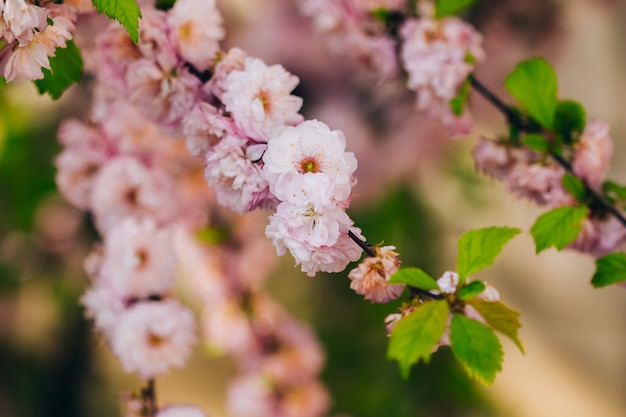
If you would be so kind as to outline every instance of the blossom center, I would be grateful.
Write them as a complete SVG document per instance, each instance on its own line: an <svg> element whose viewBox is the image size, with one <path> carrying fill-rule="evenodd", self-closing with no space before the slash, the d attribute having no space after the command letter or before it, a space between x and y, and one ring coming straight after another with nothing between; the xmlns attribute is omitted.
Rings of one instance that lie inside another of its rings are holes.
<svg viewBox="0 0 626 417"><path fill-rule="evenodd" d="M302 159L299 163L299 169L300 173L304 174L305 173L315 173L320 172L320 165L318 161L313 157L307 157Z"/></svg>
<svg viewBox="0 0 626 417"><path fill-rule="evenodd" d="M156 347L160 345L164 342L164 338L161 337L153 333L149 333L147 337L148 344L151 346Z"/></svg>

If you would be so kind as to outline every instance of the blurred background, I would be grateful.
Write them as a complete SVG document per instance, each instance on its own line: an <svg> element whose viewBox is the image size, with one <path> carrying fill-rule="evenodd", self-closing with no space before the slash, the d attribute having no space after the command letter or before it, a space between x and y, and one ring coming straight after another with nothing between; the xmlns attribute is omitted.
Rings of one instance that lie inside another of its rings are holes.
<svg viewBox="0 0 626 417"><path fill-rule="evenodd" d="M386 360L386 336L382 319L400 304L372 305L350 290L345 274L320 275L312 279L292 268L293 260L287 256L268 280L267 288L293 315L310 322L324 345L328 361L322 377L333 397L333 417L413 416L622 417L626 414L626 290L618 286L595 291L589 284L594 268L593 259L574 253L549 250L536 257L531 237L526 233L511 242L495 265L479 276L499 289L504 302L522 312L524 356L506 339L504 370L489 389L471 382L446 348L434 356L430 364L415 367L408 382L401 380L396 364ZM513 199L501 186L475 173L469 153L478 136L505 133L504 119L479 96L471 96L476 126L471 136L449 139L442 128L413 111L413 96L397 84L382 84L343 57L333 55L307 20L299 16L293 0L220 0L220 6L228 26L225 48L236 45L271 64L280 63L302 79L296 93L305 99L304 117L317 118L346 133L348 148L359 158L358 184L350 213L369 241L395 245L405 265L416 265L436 276L454 267L457 238L467 230L490 225L505 225L528 230L541 210L529 202ZM118 416L118 392L138 389L142 381L127 375L83 315L79 300L87 284L81 264L96 238L83 214L63 201L55 187L53 160L59 149L55 135L61 118L84 115L89 106L89 92L85 86L73 86L58 103L37 95L31 84L0 89L0 417L97 417ZM478 0L467 16L484 35L488 60L477 69L476 77L506 99L502 81L520 59L542 54L553 63L559 76L561 97L582 101L590 116L608 120L616 149L611 178L626 183L626 120L623 99L626 93L626 4L623 0ZM225 384L235 367L227 358L214 358L199 347L190 365L157 381L158 402L187 402L201 405L211 416L224 417Z"/></svg>

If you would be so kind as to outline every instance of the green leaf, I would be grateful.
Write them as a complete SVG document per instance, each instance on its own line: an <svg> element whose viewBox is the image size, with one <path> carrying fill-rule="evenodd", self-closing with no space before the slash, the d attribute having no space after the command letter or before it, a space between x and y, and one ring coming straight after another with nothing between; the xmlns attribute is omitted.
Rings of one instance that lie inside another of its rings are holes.
<svg viewBox="0 0 626 417"><path fill-rule="evenodd" d="M562 135L567 143L571 142L574 133L580 133L583 131L586 124L586 113L582 105L577 102L570 100L563 100L558 102L555 113L554 124L554 130L558 133Z"/></svg>
<svg viewBox="0 0 626 417"><path fill-rule="evenodd" d="M457 297L462 300L468 300L483 292L486 287L484 283L480 281L474 281L469 283L463 287L461 289L458 293Z"/></svg>
<svg viewBox="0 0 626 417"><path fill-rule="evenodd" d="M134 43L137 44L139 39L139 19L142 17L140 8L135 0L92 0L92 3L100 13L104 13L109 17L116 20L125 27Z"/></svg>
<svg viewBox="0 0 626 417"><path fill-rule="evenodd" d="M562 182L563 186L569 194L573 196L577 201L581 202L586 199L587 193L584 185L582 181L577 177L571 174L566 172L563 177Z"/></svg>
<svg viewBox="0 0 626 417"><path fill-rule="evenodd" d="M520 229L504 227L490 227L467 232L461 236L458 242L457 273L459 274L459 285L462 285L467 277L493 264L493 263L500 253L504 245L512 238L520 233Z"/></svg>
<svg viewBox="0 0 626 417"><path fill-rule="evenodd" d="M472 4L475 0L437 0L435 8L435 17L440 18L449 15L453 15L458 13Z"/></svg>
<svg viewBox="0 0 626 417"><path fill-rule="evenodd" d="M400 371L403 377L407 379L412 365L422 359L428 363L433 348L445 332L448 314L448 305L446 301L440 300L426 303L397 322L392 331L387 353L388 359L396 359L399 364Z"/></svg>
<svg viewBox="0 0 626 417"><path fill-rule="evenodd" d="M596 271L591 282L595 288L600 288L609 285L626 281L626 254L622 253L613 253L596 260Z"/></svg>
<svg viewBox="0 0 626 417"><path fill-rule="evenodd" d="M496 373L502 370L503 351L500 343L493 330L487 326L477 321L460 314L454 314L451 325L450 339L453 353L463 365L470 376L487 385L491 385L495 379Z"/></svg>
<svg viewBox="0 0 626 417"><path fill-rule="evenodd" d="M538 253L552 246L560 250L576 239L581 229L581 222L587 215L588 210L586 206L579 206L573 207L565 206L549 211L540 216L532 227L531 232L536 244L536 252Z"/></svg>
<svg viewBox="0 0 626 417"><path fill-rule="evenodd" d="M4 86L8 83L6 83L6 79L4 77L0 77L0 87Z"/></svg>
<svg viewBox="0 0 626 417"><path fill-rule="evenodd" d="M526 135L522 139L522 143L529 148L534 151L543 153L548 151L550 146L548 140L543 136L539 134L531 133Z"/></svg>
<svg viewBox="0 0 626 417"><path fill-rule="evenodd" d="M490 326L510 339L515 343L522 353L524 353L524 348L518 336L518 331L521 326L519 319L520 313L508 307L500 302L494 302L478 299L473 299L467 303L475 308Z"/></svg>
<svg viewBox="0 0 626 417"><path fill-rule="evenodd" d="M389 280L389 283L394 284L405 284L426 290L439 290L436 280L431 276L419 268L413 267L407 267L405 268L401 268L392 275Z"/></svg>
<svg viewBox="0 0 626 417"><path fill-rule="evenodd" d="M451 99L449 103L451 109L456 116L461 116L463 112L463 108L469 97L470 87L469 77L467 78L459 90L457 96ZM468 55L470 58L471 56L469 53Z"/></svg>
<svg viewBox="0 0 626 417"><path fill-rule="evenodd" d="M520 63L515 69L506 79L505 83L508 90L518 101L531 117L538 121L541 125L547 128L552 128L554 121L557 99L557 77L551 65L545 60L541 58L535 58Z"/></svg>
<svg viewBox="0 0 626 417"><path fill-rule="evenodd" d="M622 200L626 200L626 187L611 181L607 181L605 182L604 182L602 187L604 192L607 193L613 193L618 199Z"/></svg>
<svg viewBox="0 0 626 417"><path fill-rule="evenodd" d="M61 97L65 90L74 83L79 81L82 75L83 68L83 64L80 52L73 41L68 41L65 48L57 48L55 52L55 56L50 58L50 70L43 68L44 79L35 80L35 84L40 94L48 93L55 100Z"/></svg>

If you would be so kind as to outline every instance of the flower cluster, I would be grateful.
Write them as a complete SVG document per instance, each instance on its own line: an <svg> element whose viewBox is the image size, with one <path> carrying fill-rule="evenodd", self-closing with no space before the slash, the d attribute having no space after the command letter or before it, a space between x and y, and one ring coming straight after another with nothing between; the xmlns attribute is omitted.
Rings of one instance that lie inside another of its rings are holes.
<svg viewBox="0 0 626 417"><path fill-rule="evenodd" d="M389 278L400 268L400 262L394 246L375 247L375 256L365 258L358 266L350 272L348 276L352 280L350 288L359 294L363 295L365 299L369 300L374 303L386 303L397 298L401 295L405 288L405 284L389 284Z"/></svg>
<svg viewBox="0 0 626 417"><path fill-rule="evenodd" d="M472 152L477 170L503 183L506 189L518 198L527 198L539 205L554 208L577 204L576 199L564 188L563 178L566 173L563 167L544 155L507 141L495 141L482 137ZM609 170L613 147L608 125L600 120L590 120L569 149L572 171L577 176L590 188L599 192ZM568 247L598 257L609 254L626 241L626 228L615 218L599 211L590 210L587 218L583 220L580 234Z"/></svg>
<svg viewBox="0 0 626 417"><path fill-rule="evenodd" d="M72 6L50 2L37 2L30 0L0 0L0 45L4 45L0 50L0 77L4 77L5 81L18 83L27 80L38 80L44 77L42 68L50 70L50 63L49 58L56 56L56 48L65 48L67 43L72 37L71 32L74 30L77 10Z"/></svg>
<svg viewBox="0 0 626 417"><path fill-rule="evenodd" d="M330 35L334 45L342 53L349 50L361 64L385 80L399 79L403 71L408 75L407 88L416 92L416 107L442 122L452 134L464 134L469 132L471 125L469 113L464 107L468 88L467 80L476 63L484 59L485 54L482 45L482 36L470 25L455 17L435 17L435 10L432 2L423 0L418 2L417 10L406 0L385 1L381 0L368 1L360 0L301 0L301 11L312 18L317 29Z"/></svg>

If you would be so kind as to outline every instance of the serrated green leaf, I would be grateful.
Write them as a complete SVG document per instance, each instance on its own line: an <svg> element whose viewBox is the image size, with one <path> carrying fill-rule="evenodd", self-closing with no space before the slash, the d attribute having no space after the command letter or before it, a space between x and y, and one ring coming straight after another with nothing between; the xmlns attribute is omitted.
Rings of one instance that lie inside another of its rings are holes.
<svg viewBox="0 0 626 417"><path fill-rule="evenodd" d="M80 52L73 41L68 41L65 48L57 48L55 52L55 56L50 58L50 70L41 68L45 78L34 81L40 94L48 93L55 100L61 97L64 91L70 86L82 78L83 64Z"/></svg>
<svg viewBox="0 0 626 417"><path fill-rule="evenodd" d="M109 17L116 20L125 27L134 43L137 44L139 40L139 19L142 17L140 8L135 0L92 0L92 3L99 13L104 13Z"/></svg>
<svg viewBox="0 0 626 417"><path fill-rule="evenodd" d="M574 206L576 207L565 206L549 211L540 216L532 227L530 232L535 241L536 247L536 254L552 246L560 250L575 240L579 233L581 228L581 222L587 215L588 210L586 206Z"/></svg>
<svg viewBox="0 0 626 417"><path fill-rule="evenodd" d="M600 288L609 285L622 282L626 282L626 254L622 253L613 253L596 260L596 271L591 282L595 288Z"/></svg>
<svg viewBox="0 0 626 417"><path fill-rule="evenodd" d="M436 279L431 276L419 268L413 267L404 267L406 268L401 268L392 275L389 280L389 283L394 284L407 284L407 285L426 290L439 290Z"/></svg>
<svg viewBox="0 0 626 417"><path fill-rule="evenodd" d="M543 136L539 134L531 133L526 135L522 139L522 143L530 149L534 151L541 152L547 152L550 147L548 140Z"/></svg>
<svg viewBox="0 0 626 417"><path fill-rule="evenodd" d="M435 17L440 18L449 15L453 15L458 13L472 4L475 0L437 0L435 8Z"/></svg>
<svg viewBox="0 0 626 417"><path fill-rule="evenodd" d="M520 229L504 227L490 227L467 232L461 236L458 242L457 271L459 275L459 285L462 285L467 277L493 264L493 263L500 253L504 245L512 238L521 232Z"/></svg>
<svg viewBox="0 0 626 417"><path fill-rule="evenodd" d="M422 359L428 363L433 348L445 332L448 314L448 305L446 301L440 300L425 303L396 323L392 331L387 352L388 359L394 359L398 361L401 374L404 378L408 378L411 366Z"/></svg>
<svg viewBox="0 0 626 417"><path fill-rule="evenodd" d="M462 300L468 300L476 296L484 291L486 287L482 281L474 281L469 283L463 287L458 291L457 297Z"/></svg>
<svg viewBox="0 0 626 417"><path fill-rule="evenodd" d="M586 124L586 113L582 105L577 102L570 100L563 100L558 102L555 113L554 124L554 130L558 133L562 135L566 143L570 143L574 135L583 131Z"/></svg>
<svg viewBox="0 0 626 417"><path fill-rule="evenodd" d="M552 128L556 109L557 97L557 77L551 65L545 60L541 58L535 58L520 63L506 79L505 83L508 90L518 101L531 117L538 121L543 126L547 128Z"/></svg>
<svg viewBox="0 0 626 417"><path fill-rule="evenodd" d="M566 172L563 177L562 184L566 191L571 195L578 201L581 202L585 200L587 193L584 185L582 181L577 177L571 174Z"/></svg>
<svg viewBox="0 0 626 417"><path fill-rule="evenodd" d="M495 330L501 333L513 341L523 354L524 349L518 335L518 331L521 326L519 319L520 313L508 307L500 302L494 302L478 299L474 299L467 302L475 308L490 326Z"/></svg>
<svg viewBox="0 0 626 417"><path fill-rule="evenodd" d="M470 376L479 381L487 385L491 385L495 379L496 373L500 372L502 368L503 352L500 342L491 328L477 321L460 314L454 314L451 325L450 338L452 350L455 356L463 365Z"/></svg>

